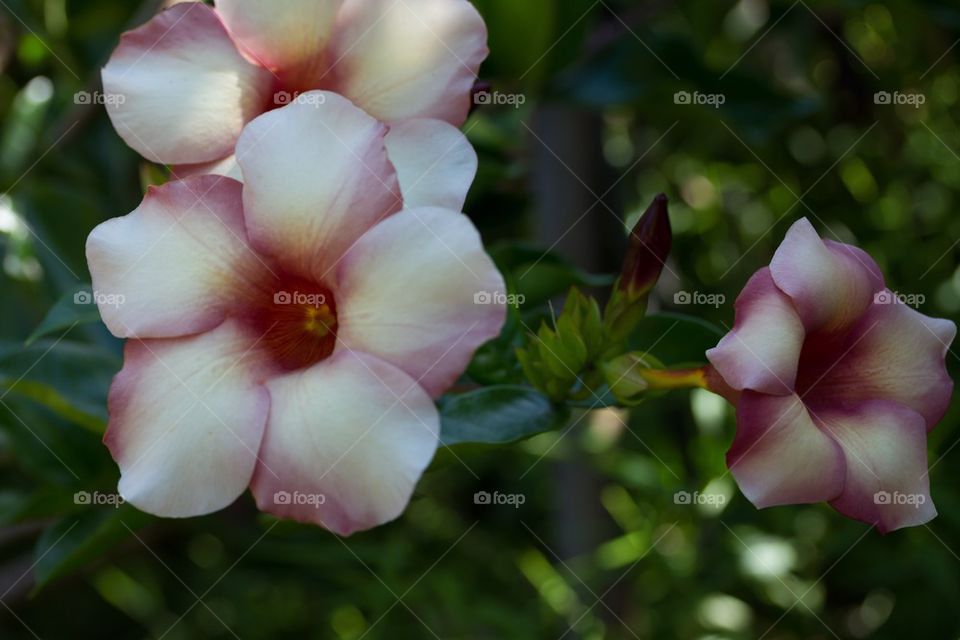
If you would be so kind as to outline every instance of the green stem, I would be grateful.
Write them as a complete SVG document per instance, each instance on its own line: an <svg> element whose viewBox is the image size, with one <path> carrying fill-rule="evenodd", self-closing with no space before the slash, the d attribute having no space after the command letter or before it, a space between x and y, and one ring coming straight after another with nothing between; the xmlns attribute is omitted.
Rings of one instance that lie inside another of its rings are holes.
<svg viewBox="0 0 960 640"><path fill-rule="evenodd" d="M702 367L689 369L645 369L638 372L643 379L647 382L650 390L668 390L698 388L709 389L708 376L708 364Z"/></svg>

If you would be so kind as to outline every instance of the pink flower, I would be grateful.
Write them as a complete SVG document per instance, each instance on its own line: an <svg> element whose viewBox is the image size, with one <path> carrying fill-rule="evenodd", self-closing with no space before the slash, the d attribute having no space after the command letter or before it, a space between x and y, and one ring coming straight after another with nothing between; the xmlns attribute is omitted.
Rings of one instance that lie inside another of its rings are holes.
<svg viewBox="0 0 960 640"><path fill-rule="evenodd" d="M239 178L232 154L244 125L263 112L288 103L299 93L320 88L341 94L383 122L401 123L391 134L403 146L411 135L427 135L445 152L468 114L476 72L488 53L486 26L469 1L463 0L217 0L215 9L201 3L180 3L164 11L139 28L125 34L101 74L105 93L118 96L106 106L113 124L126 143L152 162L175 165L178 177L212 172Z"/></svg>
<svg viewBox="0 0 960 640"><path fill-rule="evenodd" d="M737 406L737 433L726 460L744 495L758 507L826 501L844 515L876 525L881 532L924 523L937 515L929 493L925 437L947 410L953 387L943 360L957 329L952 322L928 317L901 303L885 286L879 267L862 249L820 238L806 218L792 225L769 267L756 272L737 299L735 328L706 354L721 381L733 389L725 393Z"/></svg>
<svg viewBox="0 0 960 640"><path fill-rule="evenodd" d="M219 176L201 176L151 189L135 212L99 225L88 238L87 255L95 290L114 293L123 304L100 306L102 317L114 336L127 338L124 367L114 380L109 399L110 421L105 441L121 470L120 493L137 507L160 516L183 517L209 513L231 504L249 486L260 509L282 517L316 523L345 535L398 517L438 446L439 418L433 400L460 376L478 345L497 335L506 317L503 304L475 305L475 292L504 292L503 279L484 251L477 231L464 215L438 207L401 207L397 175L386 154L384 126L342 97L329 93L321 106L301 102L263 115L248 125L237 143L245 184Z"/></svg>

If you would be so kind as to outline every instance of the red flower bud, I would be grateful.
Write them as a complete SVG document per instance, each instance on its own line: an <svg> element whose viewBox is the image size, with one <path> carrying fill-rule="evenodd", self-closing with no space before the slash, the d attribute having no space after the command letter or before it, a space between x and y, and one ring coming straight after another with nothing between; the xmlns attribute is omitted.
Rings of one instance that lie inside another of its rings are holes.
<svg viewBox="0 0 960 640"><path fill-rule="evenodd" d="M638 297L646 294L653 289L664 267L672 245L672 233L668 213L668 200L666 194L658 194L638 222L630 234L629 245L618 285L620 290L632 297Z"/></svg>

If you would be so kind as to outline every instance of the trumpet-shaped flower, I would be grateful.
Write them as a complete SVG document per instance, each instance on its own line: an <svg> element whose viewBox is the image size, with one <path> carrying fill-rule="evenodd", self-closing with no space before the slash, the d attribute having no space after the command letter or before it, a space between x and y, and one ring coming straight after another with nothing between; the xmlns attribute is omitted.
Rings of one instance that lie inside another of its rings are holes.
<svg viewBox="0 0 960 640"><path fill-rule="evenodd" d="M716 384L737 406L737 433L727 456L729 466L743 493L758 507L827 501L842 514L876 525L882 532L926 522L937 514L929 494L926 436L947 410L953 386L943 359L957 331L953 322L928 317L905 305L886 286L874 259L857 247L821 239L805 218L792 225L769 266L754 274L737 300L735 326L708 355Z"/></svg>
<svg viewBox="0 0 960 640"><path fill-rule="evenodd" d="M99 225L88 238L87 255L96 290L123 294L124 304L99 308L111 333L126 339L124 366L113 382L109 398L110 420L105 441L121 469L120 494L137 507L160 516L183 517L209 513L231 504L249 486L260 509L282 517L316 523L344 535L385 522L400 514L438 445L439 419L433 400L460 376L478 346L498 333L506 314L499 294L486 305L475 303L475 292L504 292L504 284L469 220L460 213L435 207L402 207L397 174L387 155L384 126L344 98L328 93L323 101L305 100L265 114L247 125L237 144L244 183L220 176L198 176L151 189L135 212Z"/></svg>
<svg viewBox="0 0 960 640"><path fill-rule="evenodd" d="M162 12L141 27L124 34L101 75L105 92L118 98L107 101L107 111L119 135L134 149L150 161L174 165L177 177L209 173L241 178L233 150L245 124L266 111L287 104L306 91L321 89L342 94L376 118L393 125L387 142L390 156L407 154L423 136L433 140L432 152L420 149L421 158L431 164L442 159L445 170L476 163L471 150L456 127L462 124L470 108L472 87L480 64L487 55L486 26L469 1L465 0L219 0L214 8L200 2L180 3ZM461 202L426 202L421 204L460 208Z"/></svg>

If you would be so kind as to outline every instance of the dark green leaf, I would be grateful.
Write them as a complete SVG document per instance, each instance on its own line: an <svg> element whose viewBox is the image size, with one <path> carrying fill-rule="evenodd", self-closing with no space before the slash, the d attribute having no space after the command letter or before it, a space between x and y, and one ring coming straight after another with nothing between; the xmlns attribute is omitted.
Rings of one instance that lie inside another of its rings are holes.
<svg viewBox="0 0 960 640"><path fill-rule="evenodd" d="M76 571L105 553L130 536L149 522L151 517L128 505L122 505L116 508L108 507L88 507L80 513L66 517L44 531L37 543L35 553L37 557L34 573L36 585L35 590L41 589L53 580Z"/></svg>
<svg viewBox="0 0 960 640"><path fill-rule="evenodd" d="M26 340L27 347L40 338L55 333L66 331L78 325L99 322L100 316L97 306L92 303L92 289L90 284L83 283L74 288L57 301L31 335Z"/></svg>
<svg viewBox="0 0 960 640"><path fill-rule="evenodd" d="M598 287L611 286L615 279L614 275L599 275L587 273L559 256L540 249L517 243L503 243L492 248L490 252L498 266L505 274L512 289L526 306L543 304L555 297L567 292L571 286Z"/></svg>
<svg viewBox="0 0 960 640"><path fill-rule="evenodd" d="M716 345L724 333L722 329L702 319L682 314L669 312L648 316L644 318L629 340L629 351L647 351L669 366L676 366L684 364L701 364L706 362L705 352Z"/></svg>
<svg viewBox="0 0 960 640"><path fill-rule="evenodd" d="M441 442L447 446L464 443L506 444L556 427L562 416L546 396L529 387L509 385L489 387L446 398L441 404Z"/></svg>
<svg viewBox="0 0 960 640"><path fill-rule="evenodd" d="M18 344L0 343L0 388L44 405L59 415L96 432L102 432L106 421L106 400L110 382L121 364L114 356L95 346L61 340L56 342L40 341L26 348Z"/></svg>

